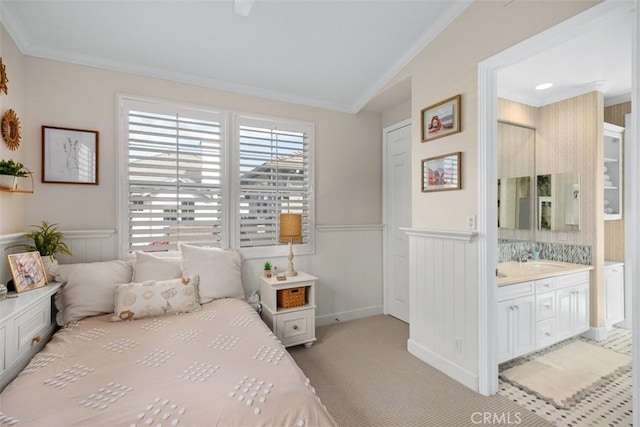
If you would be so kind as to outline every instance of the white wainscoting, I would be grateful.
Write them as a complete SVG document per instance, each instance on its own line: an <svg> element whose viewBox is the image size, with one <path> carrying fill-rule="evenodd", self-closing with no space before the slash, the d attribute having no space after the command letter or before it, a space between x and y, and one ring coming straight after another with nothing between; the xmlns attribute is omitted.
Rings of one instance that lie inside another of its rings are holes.
<svg viewBox="0 0 640 427"><path fill-rule="evenodd" d="M478 282L477 245L475 232L414 229L405 229L409 237L410 263L410 336L408 342L408 349L410 353L474 390L478 391Z"/></svg>
<svg viewBox="0 0 640 427"><path fill-rule="evenodd" d="M69 247L73 255L72 257L60 253L57 258L61 264L73 263L90 262L112 260L117 258L116 241L116 234L115 230L89 230L69 231L61 230L65 236L65 241ZM18 243L32 244L23 238L24 233L13 234L0 236L0 251L2 254L15 252L20 250L4 251L5 247ZM6 283L11 277L10 270L5 256L0 264L0 281Z"/></svg>
<svg viewBox="0 0 640 427"><path fill-rule="evenodd" d="M382 225L351 225L347 226L316 226L316 249L314 254L294 256L295 268L319 277L316 296L317 308L317 325L321 325L360 318L383 313L382 252ZM115 230L102 230L68 231L62 230L74 257L58 255L59 262L63 264L72 263L101 261L117 259L117 236ZM247 296L259 289L259 281L265 259L246 259L243 263L243 280ZM21 233L9 235L0 236L0 251L4 251L4 247L23 241ZM5 283L11 278L5 256L0 265L0 280ZM281 271L287 270L287 257L274 257L267 259Z"/></svg>
<svg viewBox="0 0 640 427"><path fill-rule="evenodd" d="M382 237L383 225L362 226L316 226L316 251L309 263L309 272L320 278L316 293L317 311L317 324L321 325L361 318L383 313L383 262Z"/></svg>

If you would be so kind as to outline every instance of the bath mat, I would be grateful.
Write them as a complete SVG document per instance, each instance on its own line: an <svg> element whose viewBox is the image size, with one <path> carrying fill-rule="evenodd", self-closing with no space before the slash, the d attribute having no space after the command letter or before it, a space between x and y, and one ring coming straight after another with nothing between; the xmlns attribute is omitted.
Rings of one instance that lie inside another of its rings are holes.
<svg viewBox="0 0 640 427"><path fill-rule="evenodd" d="M600 346L594 345L576 338L565 345L554 346L550 351L531 357L525 362L520 364L516 363L500 372L501 379L551 404L560 409L567 409L577 404L590 394L631 369L631 357Z"/></svg>

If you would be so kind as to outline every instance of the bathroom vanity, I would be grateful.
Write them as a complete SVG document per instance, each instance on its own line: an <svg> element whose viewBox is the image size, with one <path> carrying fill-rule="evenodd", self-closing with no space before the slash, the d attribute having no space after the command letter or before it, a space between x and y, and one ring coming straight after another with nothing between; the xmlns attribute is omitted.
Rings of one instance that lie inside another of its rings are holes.
<svg viewBox="0 0 640 427"><path fill-rule="evenodd" d="M589 330L590 326L589 298L590 286L590 272L593 266L541 260L526 262L504 262L498 264L498 341L497 352L498 364L546 347Z"/></svg>

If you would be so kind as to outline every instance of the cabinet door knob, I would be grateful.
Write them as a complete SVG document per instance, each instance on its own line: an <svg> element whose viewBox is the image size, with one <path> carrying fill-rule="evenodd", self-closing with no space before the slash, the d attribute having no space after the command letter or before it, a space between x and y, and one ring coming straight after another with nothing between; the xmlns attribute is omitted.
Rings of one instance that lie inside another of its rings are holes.
<svg viewBox="0 0 640 427"><path fill-rule="evenodd" d="M545 336L549 337L550 335L551 337L551 333L549 332L545 332Z"/></svg>
<svg viewBox="0 0 640 427"><path fill-rule="evenodd" d="M38 335L32 338L32 345L35 344L39 343L41 340L42 339L40 335Z"/></svg>
<svg viewBox="0 0 640 427"><path fill-rule="evenodd" d="M551 304L546 304L543 306L547 309L550 309L551 308Z"/></svg>
<svg viewBox="0 0 640 427"><path fill-rule="evenodd" d="M296 330L298 330L298 326L297 325L293 325L293 329Z"/></svg>

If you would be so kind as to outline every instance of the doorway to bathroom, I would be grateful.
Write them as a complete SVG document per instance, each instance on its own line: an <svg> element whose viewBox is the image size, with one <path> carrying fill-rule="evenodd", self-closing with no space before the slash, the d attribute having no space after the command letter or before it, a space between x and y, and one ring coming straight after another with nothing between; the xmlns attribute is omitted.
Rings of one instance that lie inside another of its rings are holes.
<svg viewBox="0 0 640 427"><path fill-rule="evenodd" d="M497 206L498 192L495 183L498 177L496 170L497 147L496 147L498 111L497 95L499 96L500 80L499 76L502 70L538 53L551 49L577 34L581 34L615 15L628 17L631 21L632 30L629 35L632 44L631 55L633 63L637 63L636 44L634 37L637 18L631 2L619 3L605 2L576 17L569 20L486 61L479 66L479 110L486 115L480 119L479 159L481 172L479 218L479 231L487 236L486 241L480 240L480 259L486 261L486 265L480 265L480 299L485 302L481 315L481 324L486 324L486 329L481 330L482 353L481 358L480 389L484 394L492 394L498 391L498 370L495 346L496 332L496 313L495 262L499 254L497 241L498 231L495 219L498 215ZM633 174L637 163L638 153L635 144L627 144L626 163L631 166L627 167L627 193L633 195L625 199L625 215L624 234L627 241L624 253L626 276L630 278L638 263L635 245L638 240L636 223L637 201L637 179L629 174ZM607 92L606 82L595 82L591 87L587 87L584 93L591 91ZM637 99L637 73L634 73L630 99ZM570 231L559 231L558 236L560 241L571 241ZM603 240L593 252L604 262ZM638 341L637 313L634 319L634 338ZM637 117L637 106L633 102L632 116ZM636 376L634 390L638 397L638 380ZM639 307L638 296L634 295L635 307ZM562 218L564 222L568 215L563 214ZM629 284L633 283L631 279L626 279ZM535 211L534 218L540 215ZM634 359L637 365L638 355ZM637 407L634 413L637 418ZM496 237L494 242L490 236ZM597 287L596 292L602 291ZM630 238L633 244L629 244Z"/></svg>

